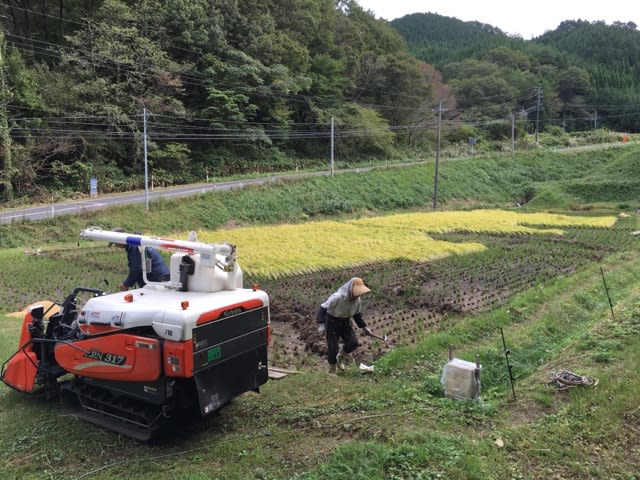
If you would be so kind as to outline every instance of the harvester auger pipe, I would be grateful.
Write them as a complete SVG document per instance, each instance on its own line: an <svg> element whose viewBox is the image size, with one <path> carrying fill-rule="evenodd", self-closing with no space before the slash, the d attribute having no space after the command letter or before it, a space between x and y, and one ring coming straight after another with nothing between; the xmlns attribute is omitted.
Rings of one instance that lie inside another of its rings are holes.
<svg viewBox="0 0 640 480"><path fill-rule="evenodd" d="M94 240L120 244L131 245L144 248L149 247L176 252L182 252L188 254L199 254L211 257L213 259L217 254L225 257L225 263L220 265L219 261L217 265L226 272L232 270L236 259L236 249L235 245L226 243L218 244L210 244L185 240L179 240L148 236L123 232L104 230L98 227L91 227L81 231L80 238L85 239Z"/></svg>

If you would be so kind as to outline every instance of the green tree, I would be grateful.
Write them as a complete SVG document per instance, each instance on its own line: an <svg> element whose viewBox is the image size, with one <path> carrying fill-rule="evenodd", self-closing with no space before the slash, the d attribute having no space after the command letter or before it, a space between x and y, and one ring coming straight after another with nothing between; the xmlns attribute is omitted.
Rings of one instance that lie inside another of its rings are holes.
<svg viewBox="0 0 640 480"><path fill-rule="evenodd" d="M556 90L560 99L564 102L570 102L576 97L581 97L587 95L591 89L591 84L588 72L585 70L576 66L572 66L567 69L560 72L559 73L556 80Z"/></svg>
<svg viewBox="0 0 640 480"><path fill-rule="evenodd" d="M388 122L373 109L364 107L354 103L346 103L337 111L335 123L337 135L336 144L336 155L340 158L348 159L391 154L394 142L394 136L388 128Z"/></svg>
<svg viewBox="0 0 640 480"><path fill-rule="evenodd" d="M134 10L121 0L105 0L94 16L85 20L81 28L73 35L68 37L71 48L61 48L61 66L65 75L71 82L76 108L81 112L77 127L85 141L92 145L88 160L98 168L115 157L125 172L141 174L142 166L142 117L143 109L158 115L183 115L185 111L180 96L183 91L183 84L180 75L185 69L177 62L173 61L161 45L162 35L158 33L157 38L143 36L143 31L150 31L150 25L163 23L162 10L156 10L157 19L150 19L150 13L160 6L156 0L142 0ZM62 110L69 105L53 103ZM49 100L55 103L55 96L49 95ZM94 125L89 133L86 124ZM60 98L68 99L64 93Z"/></svg>
<svg viewBox="0 0 640 480"><path fill-rule="evenodd" d="M488 61L503 67L508 67L520 70L529 70L531 59L524 53L518 50L505 46L501 46L493 49L488 52L487 57Z"/></svg>
<svg viewBox="0 0 640 480"><path fill-rule="evenodd" d="M10 100L10 94L5 74L6 45L4 35L0 30L0 145L2 149L2 155L0 158L0 200L3 201L9 200L13 197L13 193L11 181L13 166L12 168L12 148L9 127L7 106Z"/></svg>
<svg viewBox="0 0 640 480"><path fill-rule="evenodd" d="M118 121L124 118L121 114L139 112L145 106L157 113L165 112L182 113L184 109L174 94L181 92L182 84L179 74L181 69L179 64L171 60L161 46L141 34L136 13L147 10L141 7L135 10L130 8L121 0L105 0L95 17L87 21L77 33L68 39L73 49L63 49L62 54L63 66L72 77L79 91L83 109L87 111L110 113L113 120L113 127L118 128Z"/></svg>

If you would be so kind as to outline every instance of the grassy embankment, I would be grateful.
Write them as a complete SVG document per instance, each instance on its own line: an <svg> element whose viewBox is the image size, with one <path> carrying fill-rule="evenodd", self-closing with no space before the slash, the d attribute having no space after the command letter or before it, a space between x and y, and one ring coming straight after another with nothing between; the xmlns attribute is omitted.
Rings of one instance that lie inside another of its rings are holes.
<svg viewBox="0 0 640 480"><path fill-rule="evenodd" d="M322 372L308 372L266 385L261 395L242 395L216 419L209 419L172 443L159 447L145 446L66 417L57 407L22 397L1 387L0 411L3 478L165 478L170 479L250 478L273 479L560 478L632 478L640 468L639 374L640 284L636 279L640 256L626 248L575 272L540 285L516 297L500 309L464 319L451 328L428 336L414 347L397 349L377 363L373 377L352 373L328 380ZM0 311L7 312L38 298L60 298L75 284L117 280L122 270L121 259L111 252L113 265L96 272L86 266L94 261L92 250L74 248L79 230L89 225L118 226L163 235L235 225L290 222L295 223L332 216L344 219L407 209L431 208L433 169L427 166L362 175L348 174L269 187L211 195L179 202L161 202L145 213L138 205L85 216L0 227L2 277ZM584 215L634 212L639 204L636 168L637 147L596 152L457 161L442 165L440 189L443 208L512 207L516 201L531 199L523 211L539 209ZM442 397L439 377L448 344L456 344L458 356L482 359L486 386L481 402L458 402ZM600 379L597 387L556 392L545 386L549 371L564 368ZM4 359L15 349L20 321L8 316L1 321L0 352ZM497 327L504 329L517 378L516 399L512 398ZM613 317L604 292L600 267L604 269L616 313ZM55 251L44 255L24 256L24 247ZM635 214L623 220L630 230L638 228Z"/></svg>

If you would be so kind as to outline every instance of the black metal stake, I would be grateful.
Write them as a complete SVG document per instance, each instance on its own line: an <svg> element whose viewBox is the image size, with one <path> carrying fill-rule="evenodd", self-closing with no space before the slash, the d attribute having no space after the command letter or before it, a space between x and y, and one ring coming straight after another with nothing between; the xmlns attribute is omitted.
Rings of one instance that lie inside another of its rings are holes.
<svg viewBox="0 0 640 480"><path fill-rule="evenodd" d="M504 352L508 369L508 371L514 400L516 397L514 385L514 380L512 372L512 367L509 360L509 354L511 353L509 349L507 349L504 335L502 327L498 327L501 333L502 340Z"/></svg>
<svg viewBox="0 0 640 480"><path fill-rule="evenodd" d="M606 283L603 270L601 266L600 269L605 289L610 307L612 315L612 319L615 319L614 314L613 307L610 295L609 294L609 289Z"/></svg>

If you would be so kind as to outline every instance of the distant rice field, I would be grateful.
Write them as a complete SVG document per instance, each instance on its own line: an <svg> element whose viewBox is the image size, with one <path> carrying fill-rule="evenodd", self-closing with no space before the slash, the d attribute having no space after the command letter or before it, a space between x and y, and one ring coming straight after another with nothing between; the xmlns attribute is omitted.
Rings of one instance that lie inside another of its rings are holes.
<svg viewBox="0 0 640 480"><path fill-rule="evenodd" d="M421 212L366 218L341 222L335 221L320 221L301 224L287 224L272 226L243 227L229 230L198 231L198 241L210 243L230 242L238 246L238 261L245 271L257 275L277 278L281 276L400 259L423 261L454 255L460 255L482 251L487 247L480 243L455 243L433 239L429 234L459 232L547 235L563 235L562 227L576 227L609 228L615 224L616 216L589 217L562 215L547 213L523 213L501 210L474 210L476 211Z"/></svg>

